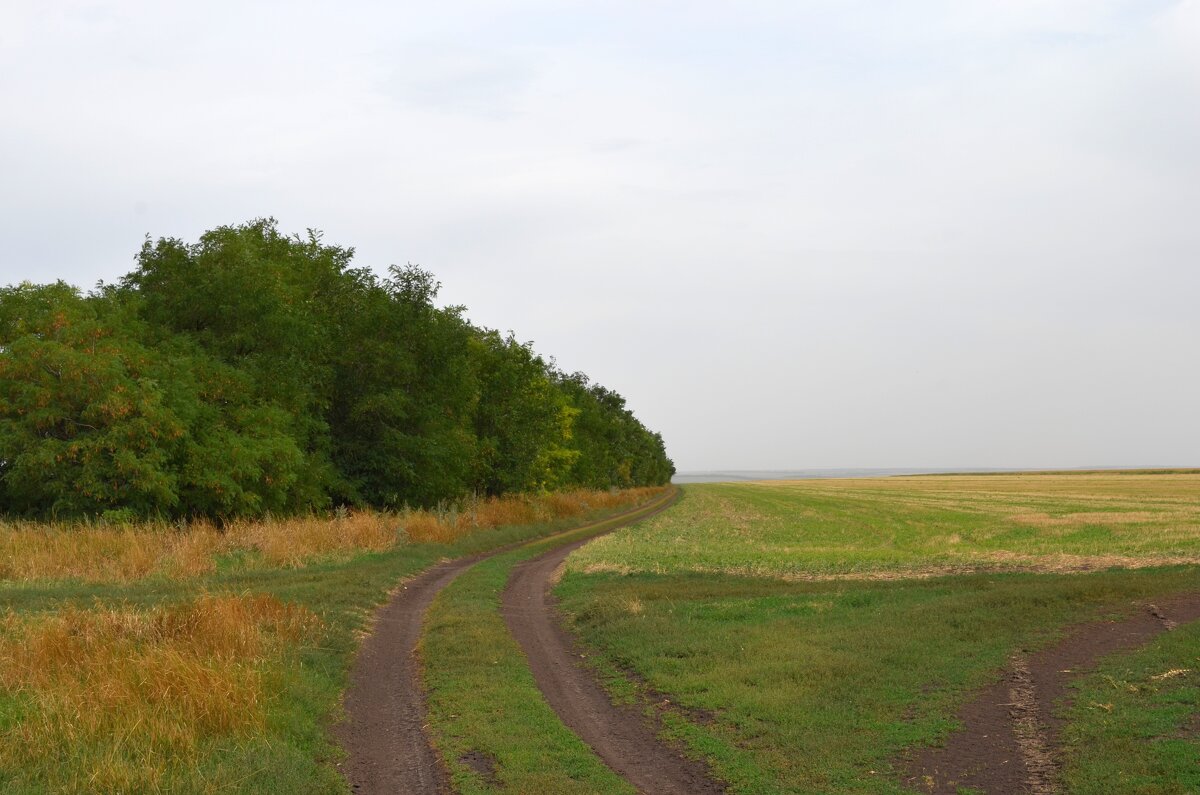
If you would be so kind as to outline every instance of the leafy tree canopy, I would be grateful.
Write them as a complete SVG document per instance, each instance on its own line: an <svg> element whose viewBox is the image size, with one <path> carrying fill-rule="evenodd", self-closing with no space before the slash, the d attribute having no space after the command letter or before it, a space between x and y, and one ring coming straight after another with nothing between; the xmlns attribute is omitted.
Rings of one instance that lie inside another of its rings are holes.
<svg viewBox="0 0 1200 795"><path fill-rule="evenodd" d="M320 509L334 503L377 506L428 505L474 493L501 494L583 486L604 488L667 483L674 470L660 436L649 431L627 410L623 398L578 374L566 375L517 339L469 324L461 307L437 308L438 281L419 267L391 268L385 278L351 264L354 250L324 244L319 234L283 236L272 218L208 231L193 245L174 239L146 240L134 270L117 284L86 295L65 283L0 288L0 512L32 516L207 516L219 519Z"/></svg>

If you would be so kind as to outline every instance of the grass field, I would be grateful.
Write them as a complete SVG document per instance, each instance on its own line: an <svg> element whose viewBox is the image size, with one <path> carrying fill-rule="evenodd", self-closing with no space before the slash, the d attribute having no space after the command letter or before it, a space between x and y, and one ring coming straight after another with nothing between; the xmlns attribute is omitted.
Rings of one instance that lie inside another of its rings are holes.
<svg viewBox="0 0 1200 795"><path fill-rule="evenodd" d="M181 531L170 526L84 527L13 524L0 526L0 789L6 793L298 793L345 792L326 729L336 716L348 665L372 611L398 581L445 557L456 557L544 535L647 499L654 489L473 502L430 513L352 515L232 525L222 532L203 526Z"/></svg>
<svg viewBox="0 0 1200 795"><path fill-rule="evenodd" d="M946 477L687 486L683 502L665 515L590 543L572 555L556 593L614 693L628 697L645 688L670 696L673 732L695 750L708 755L735 792L894 793L904 791L899 770L907 750L940 742L955 725L953 715L972 691L995 677L1015 650L1044 647L1066 627L1089 618L1133 611L1139 601L1200 588L1200 474L1185 473ZM1065 734L1069 792L1099 792L1116 759L1137 755L1142 762L1124 767L1143 793L1186 792L1180 771L1200 756L1200 741L1187 716L1200 711L1196 680L1200 638L1191 630L1170 635L1124 661L1130 681L1156 687L1101 697L1107 678L1088 679ZM1131 720L1112 720L1091 702L1109 704ZM1174 668L1187 671L1162 681L1149 678ZM1166 732L1171 742L1149 740Z"/></svg>
<svg viewBox="0 0 1200 795"><path fill-rule="evenodd" d="M1152 475L1090 474L1068 475L917 477L688 486L688 504L656 522L642 534L620 533L597 541L572 557L572 571L630 573L700 572L794 579L846 576L903 577L971 571L1026 570L1062 571L1093 568L1152 566L1200 562L1200 474Z"/></svg>

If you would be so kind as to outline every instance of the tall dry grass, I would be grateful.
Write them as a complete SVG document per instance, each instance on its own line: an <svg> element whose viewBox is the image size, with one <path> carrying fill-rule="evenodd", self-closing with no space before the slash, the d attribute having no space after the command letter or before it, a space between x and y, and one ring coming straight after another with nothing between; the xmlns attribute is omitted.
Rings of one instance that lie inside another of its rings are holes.
<svg viewBox="0 0 1200 795"><path fill-rule="evenodd" d="M56 523L11 522L0 524L0 580L36 580L74 578L92 581L130 581L140 579L158 571L181 577L201 575L214 568L214 556L226 548L225 538L211 527L202 525L183 531L161 523L113 527Z"/></svg>
<svg viewBox="0 0 1200 795"><path fill-rule="evenodd" d="M523 495L481 498L473 497L449 507L428 511L408 511L401 518L407 537L414 542L450 543L472 532L510 525L528 525L575 517L594 511L614 509L640 503L661 492L662 488L636 488L617 491L605 491L581 489L542 495Z"/></svg>
<svg viewBox="0 0 1200 795"><path fill-rule="evenodd" d="M344 557L367 551L384 551L405 543L451 543L470 533L508 525L527 525L582 515L591 511L617 508L642 502L661 489L642 488L617 491L578 490L542 495L519 495L487 498L473 497L431 510L408 510L396 513L368 511L345 512L329 517L315 515L235 521L220 529L208 521L197 521L182 529L163 522L112 527L63 523L0 522L0 580L27 581L71 578L95 582L129 582L156 575L182 580L213 572L219 555L245 551L256 555L266 567L301 567L315 560Z"/></svg>
<svg viewBox="0 0 1200 795"><path fill-rule="evenodd" d="M384 551L404 542L403 527L395 514L363 511L327 518L313 515L263 521L238 521L225 526L224 537L228 550L253 551L261 555L268 565L280 567L300 567L315 559L345 556L364 551Z"/></svg>
<svg viewBox="0 0 1200 795"><path fill-rule="evenodd" d="M60 767L61 780L40 782L51 791L125 792L158 791L170 766L186 765L206 741L261 732L264 721L263 666L286 647L314 637L321 624L312 612L267 596L203 596L189 603L148 610L125 608L65 609L55 614L27 618L10 612L0 617L0 691L20 717L0 732L0 768L50 770L44 760L86 757L87 780L79 780L78 765Z"/></svg>

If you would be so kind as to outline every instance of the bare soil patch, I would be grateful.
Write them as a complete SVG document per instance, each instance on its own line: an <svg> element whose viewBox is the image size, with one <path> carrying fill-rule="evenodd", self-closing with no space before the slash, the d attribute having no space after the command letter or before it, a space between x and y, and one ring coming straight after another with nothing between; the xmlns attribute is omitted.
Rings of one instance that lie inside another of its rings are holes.
<svg viewBox="0 0 1200 795"><path fill-rule="evenodd" d="M1076 627L1062 642L1036 653L1018 652L1000 681L985 688L957 714L963 728L950 736L944 746L920 750L904 766L904 782L915 789L937 795L954 795L964 787L995 795L1031 793L1042 795L1058 792L1058 739L1065 722L1058 711L1068 700L1068 686L1073 679L1087 672L1100 658L1112 653L1136 648L1177 625L1200 619L1200 592L1142 606L1136 614L1118 621L1098 621Z"/></svg>
<svg viewBox="0 0 1200 795"><path fill-rule="evenodd" d="M499 784L496 772L496 762L492 757L480 751L475 750L459 756L459 761L479 774L488 783L494 786Z"/></svg>

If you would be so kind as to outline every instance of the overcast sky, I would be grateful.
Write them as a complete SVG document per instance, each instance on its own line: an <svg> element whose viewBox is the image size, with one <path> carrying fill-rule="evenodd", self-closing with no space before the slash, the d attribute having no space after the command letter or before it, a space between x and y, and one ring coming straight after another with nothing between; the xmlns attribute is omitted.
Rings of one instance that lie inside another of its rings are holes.
<svg viewBox="0 0 1200 795"><path fill-rule="evenodd" d="M287 231L322 228L328 241L357 247L359 265L422 264L441 278L445 302L467 305L473 321L533 340L538 350L620 392L647 425L662 432L680 470L723 468L1200 465L1200 3L1090 0L731 2L164 3L0 1L0 283L62 279L87 287L127 272L144 235L194 238L207 228L273 214Z"/></svg>

